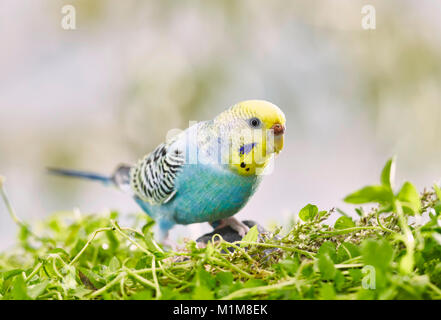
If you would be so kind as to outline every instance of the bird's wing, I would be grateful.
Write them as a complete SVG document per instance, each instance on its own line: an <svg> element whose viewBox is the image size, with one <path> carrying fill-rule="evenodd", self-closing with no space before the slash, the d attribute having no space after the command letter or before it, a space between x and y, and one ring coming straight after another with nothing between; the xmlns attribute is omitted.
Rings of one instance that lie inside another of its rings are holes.
<svg viewBox="0 0 441 320"><path fill-rule="evenodd" d="M134 192L141 200L154 204L163 204L168 202L176 194L175 185L175 180L177 175L182 169L185 162L185 157L184 150L180 149L170 143L166 144L161 144L151 153L138 162L139 163L130 170L130 182L131 188Z"/></svg>

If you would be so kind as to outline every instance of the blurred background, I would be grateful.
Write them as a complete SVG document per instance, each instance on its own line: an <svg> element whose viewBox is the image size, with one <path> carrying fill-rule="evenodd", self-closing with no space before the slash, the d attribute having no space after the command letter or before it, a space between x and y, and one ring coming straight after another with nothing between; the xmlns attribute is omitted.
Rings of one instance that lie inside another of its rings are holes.
<svg viewBox="0 0 441 320"><path fill-rule="evenodd" d="M247 99L266 99L280 106L287 116L286 148L277 160L273 174L267 177L254 197L238 215L239 219L254 219L264 225L285 223L307 203L315 203L321 210L337 207L350 211L351 207L341 202L343 197L361 186L378 182L382 166L391 155L398 155L397 181L411 180L421 189L441 178L441 2L429 0L360 1L352 0L330 1L262 1L258 0L200 1L81 0L61 1L39 0L29 1L1 0L0 9L0 174L7 176L7 190L19 216L31 224L54 212L78 208L83 212L99 212L109 209L119 210L123 215L140 211L134 202L125 195L97 184L46 176L45 166L57 166L109 173L120 163L134 163L165 139L168 130L175 128L185 129L190 121L208 120L236 102ZM14 243L16 228L1 202L0 207L0 250ZM175 228L171 233L174 238L190 237L194 239L209 229L207 224ZM76 30L63 30L61 8L68 3L76 8ZM376 8L376 30L363 30L361 9L367 3Z"/></svg>

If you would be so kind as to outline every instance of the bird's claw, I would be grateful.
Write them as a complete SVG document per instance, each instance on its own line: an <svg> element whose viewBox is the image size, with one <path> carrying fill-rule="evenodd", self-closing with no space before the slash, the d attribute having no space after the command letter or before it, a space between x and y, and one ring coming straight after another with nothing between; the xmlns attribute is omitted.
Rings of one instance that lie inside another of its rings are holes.
<svg viewBox="0 0 441 320"><path fill-rule="evenodd" d="M222 219L221 222L214 230L219 229L224 227L229 226L234 230L243 238L249 230L249 227L245 225L245 224L233 217L229 217L231 218Z"/></svg>

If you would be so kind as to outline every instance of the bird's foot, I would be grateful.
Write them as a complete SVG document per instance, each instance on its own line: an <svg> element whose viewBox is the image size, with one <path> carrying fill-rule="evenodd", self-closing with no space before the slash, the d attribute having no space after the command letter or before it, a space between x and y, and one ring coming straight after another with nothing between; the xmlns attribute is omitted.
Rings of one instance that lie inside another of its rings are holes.
<svg viewBox="0 0 441 320"><path fill-rule="evenodd" d="M234 230L243 238L249 230L249 227L245 225L245 224L233 217L228 217L230 218L222 219L220 221L220 225L216 226L215 230L220 229L224 227L229 226Z"/></svg>

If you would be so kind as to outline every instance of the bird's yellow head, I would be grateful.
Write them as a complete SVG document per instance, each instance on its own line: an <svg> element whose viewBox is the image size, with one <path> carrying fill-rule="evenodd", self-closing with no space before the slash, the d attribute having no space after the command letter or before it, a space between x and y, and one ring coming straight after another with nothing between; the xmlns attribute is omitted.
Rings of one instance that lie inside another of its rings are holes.
<svg viewBox="0 0 441 320"><path fill-rule="evenodd" d="M227 135L229 142L228 162L231 168L235 170L242 175L249 175L260 174L268 163L270 159L274 154L278 154L283 148L284 140L284 135L286 128L286 119L284 113L275 105L269 102L262 100L248 100L236 104L218 116L215 121Z"/></svg>

